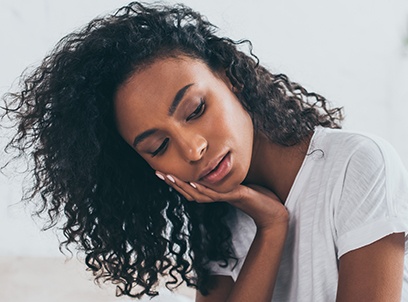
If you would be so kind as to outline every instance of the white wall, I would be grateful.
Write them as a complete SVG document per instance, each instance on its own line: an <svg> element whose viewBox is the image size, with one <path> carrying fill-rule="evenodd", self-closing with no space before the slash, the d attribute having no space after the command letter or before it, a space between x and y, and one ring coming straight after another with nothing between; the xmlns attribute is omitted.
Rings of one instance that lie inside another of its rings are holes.
<svg viewBox="0 0 408 302"><path fill-rule="evenodd" d="M270 67L271 71L285 73L308 88L325 96L339 106L344 106L347 117L345 128L377 134L392 142L408 167L408 129L406 125L408 108L408 45L402 42L408 38L408 0L354 0L333 1L315 0L243 1L187 0L183 2L200 11L222 29L222 33L235 39L247 38L252 40L255 52L264 64ZM0 0L0 94L5 93L26 66L38 63L61 37L84 24L94 17L127 3L121 0L70 0ZM18 181L0 176L0 255L20 254L25 255L59 255L54 233L38 233L39 226L35 225L20 205L9 206L19 201L21 189Z"/></svg>

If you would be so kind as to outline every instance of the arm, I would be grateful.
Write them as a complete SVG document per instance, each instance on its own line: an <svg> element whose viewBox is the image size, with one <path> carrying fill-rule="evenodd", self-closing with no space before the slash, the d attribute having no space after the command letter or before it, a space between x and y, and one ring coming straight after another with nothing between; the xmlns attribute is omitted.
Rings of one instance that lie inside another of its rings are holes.
<svg viewBox="0 0 408 302"><path fill-rule="evenodd" d="M196 293L196 297L195 301L197 302L201 302L226 301L227 298L235 284L235 283L232 278L233 277L227 276L213 275L211 277L215 283L215 287L211 290L209 295L205 296L203 296L197 289Z"/></svg>
<svg viewBox="0 0 408 302"><path fill-rule="evenodd" d="M225 277L217 276L218 281L222 281L218 285L216 289L212 290L208 296L204 297L197 293L197 302L211 301L212 302L227 302L249 301L270 302L272 298L274 286L286 237L288 226L288 213L276 196L267 189L258 186L244 187L238 196L228 201L233 205L245 212L253 218L257 227L257 231L235 285L231 278ZM223 288L224 284L229 287ZM220 200L225 200L225 196Z"/></svg>
<svg viewBox="0 0 408 302"><path fill-rule="evenodd" d="M235 285L231 277L221 276L215 276L217 284L216 288L210 292L209 296L203 296L197 291L196 302L205 302L209 301L213 302L232 301L271 301L275 282L279 267L279 265L287 230L287 224L282 224L269 231L260 230L258 229Z"/></svg>
<svg viewBox="0 0 408 302"><path fill-rule="evenodd" d="M350 154L346 173L342 179L343 189L335 211L337 243L341 257L339 261L339 278L337 296L337 302L352 301L401 301L401 293L404 264L404 235L407 231L406 218L408 214L407 200L408 194L408 175L393 148L386 143L381 141L366 140L361 142L358 148ZM377 238L375 242L367 238Z"/></svg>
<svg viewBox="0 0 408 302"><path fill-rule="evenodd" d="M165 181L190 201L195 201L203 203L210 202L225 201L238 208L253 218L257 228L257 231L235 285L232 280L225 277L218 276L216 281L220 281L216 289L211 291L209 295L205 297L198 295L197 301L227 302L250 301L269 302L272 298L274 286L287 233L289 216L287 210L279 200L275 194L265 188L258 186L246 186L240 185L229 192L221 193L215 191L197 183L191 185L180 180L174 176L165 178ZM227 284L227 288L222 287Z"/></svg>
<svg viewBox="0 0 408 302"><path fill-rule="evenodd" d="M401 297L404 264L405 240L404 233L396 233L385 237L369 245L347 253L340 258L337 302L351 302L355 301L362 302L378 302L382 301L393 302L399 302Z"/></svg>

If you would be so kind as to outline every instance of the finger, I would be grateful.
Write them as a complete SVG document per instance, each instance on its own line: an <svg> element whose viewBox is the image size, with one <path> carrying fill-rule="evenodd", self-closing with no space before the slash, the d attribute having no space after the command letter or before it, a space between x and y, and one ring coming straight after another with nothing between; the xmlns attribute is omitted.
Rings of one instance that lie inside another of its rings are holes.
<svg viewBox="0 0 408 302"><path fill-rule="evenodd" d="M163 174L157 171L155 173L158 178L162 180L167 184L174 189L179 193L185 197L188 201L193 201L194 199L191 195L181 189L177 184L173 177L166 175L166 176Z"/></svg>
<svg viewBox="0 0 408 302"><path fill-rule="evenodd" d="M172 185L172 189L173 188L179 193L183 196L189 201L195 201L195 198L189 194L187 193L178 186L179 185L174 184L170 184L171 187Z"/></svg>
<svg viewBox="0 0 408 302"><path fill-rule="evenodd" d="M193 184L196 188L197 191L204 195L209 197L212 201L228 201L240 199L241 193L240 195L241 187L243 186L239 186L228 192L219 192L198 183L193 183Z"/></svg>
<svg viewBox="0 0 408 302"><path fill-rule="evenodd" d="M179 193L186 197L189 200L194 200L198 202L203 203L222 201L226 201L234 199L237 199L237 195L233 192L225 193L220 193L216 191L198 183L192 182L186 182L179 179L176 176L167 174L168 175L156 171L156 175L163 180L169 185L176 189Z"/></svg>
<svg viewBox="0 0 408 302"><path fill-rule="evenodd" d="M180 180L176 178L176 183L180 189L181 189L191 196L196 201L201 203L206 202L213 202L214 200L206 195L201 193L197 190L197 186L194 184L188 183Z"/></svg>
<svg viewBox="0 0 408 302"><path fill-rule="evenodd" d="M177 185L194 198L197 202L208 202L227 201L239 199L240 194L235 189L229 192L225 193L221 193L216 191L201 184L194 182L189 182L189 183L179 180L176 176L171 175L171 179L173 179ZM238 186L241 187L243 186Z"/></svg>
<svg viewBox="0 0 408 302"><path fill-rule="evenodd" d="M201 196L205 197L205 201L204 199L203 202L212 202L221 201L222 199L221 194L205 186L198 183L192 182L191 181L188 185L198 194Z"/></svg>
<svg viewBox="0 0 408 302"><path fill-rule="evenodd" d="M193 184L185 182L172 175L168 175L166 176L170 181L174 182L173 184L177 186L184 192L192 197L195 201L200 202L211 202L216 201L216 200L202 193L197 190L197 184L193 183Z"/></svg>

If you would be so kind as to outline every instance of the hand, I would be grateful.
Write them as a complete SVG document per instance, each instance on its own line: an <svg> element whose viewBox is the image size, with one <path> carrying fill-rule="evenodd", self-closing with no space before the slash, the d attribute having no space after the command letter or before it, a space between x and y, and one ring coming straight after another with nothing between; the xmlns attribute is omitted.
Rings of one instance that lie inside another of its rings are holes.
<svg viewBox="0 0 408 302"><path fill-rule="evenodd" d="M254 185L239 185L229 192L223 193L218 192L198 183L188 183L180 180L176 177L172 175L165 175L156 171L156 175L176 190L188 200L202 203L217 202L222 201L227 202L238 208L253 218L258 230L267 230L273 228L277 225L287 225L288 221L288 212L276 195L269 190L263 187Z"/></svg>

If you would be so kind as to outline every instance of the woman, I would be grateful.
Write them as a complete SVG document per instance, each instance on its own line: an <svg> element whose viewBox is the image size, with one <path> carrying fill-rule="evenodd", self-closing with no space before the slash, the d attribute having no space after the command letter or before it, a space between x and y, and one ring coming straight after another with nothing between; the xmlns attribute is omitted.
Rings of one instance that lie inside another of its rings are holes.
<svg viewBox="0 0 408 302"><path fill-rule="evenodd" d="M251 57L237 49L239 43L215 35L215 28L201 15L184 6L149 6L133 3L111 16L94 20L84 30L66 36L35 71L26 77L22 91L6 97L5 114L17 123L18 132L8 147L32 154L35 183L27 198L38 196L38 213L48 213L49 226L57 224L63 215L62 227L67 240L62 245L73 245L85 252L87 265L98 279L109 280L118 285L119 293L131 296L154 295L159 275L169 275L167 286L174 287L183 282L197 288L197 301L399 301L407 298L407 268L404 273L405 235L408 228L408 177L393 150L380 139L340 131L341 112L339 108L330 109L322 96L309 92L283 75L273 75Z"/></svg>

